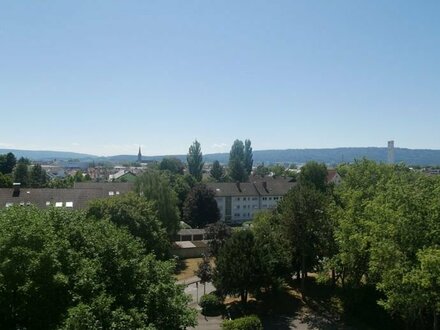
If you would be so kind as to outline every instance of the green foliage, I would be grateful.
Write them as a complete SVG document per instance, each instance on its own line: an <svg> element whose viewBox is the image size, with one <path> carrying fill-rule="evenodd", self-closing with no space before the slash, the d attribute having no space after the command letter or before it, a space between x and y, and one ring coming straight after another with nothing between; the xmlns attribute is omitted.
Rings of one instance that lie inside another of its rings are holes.
<svg viewBox="0 0 440 330"><path fill-rule="evenodd" d="M301 184L308 184L312 185L317 189L321 191L326 191L326 185L327 169L325 163L318 163L314 161L310 161L303 166L299 175L298 180Z"/></svg>
<svg viewBox="0 0 440 330"><path fill-rule="evenodd" d="M267 176L270 172L269 168L264 165L264 163L259 165L258 165L255 170L254 175L258 175L262 177L263 177Z"/></svg>
<svg viewBox="0 0 440 330"><path fill-rule="evenodd" d="M189 224L194 228L204 228L208 224L213 223L218 221L220 217L220 213L215 198L215 193L211 190L204 184L197 184L190 192L188 196L185 201L183 208L183 221Z"/></svg>
<svg viewBox="0 0 440 330"><path fill-rule="evenodd" d="M145 255L145 250L128 232L117 227L109 221L88 219L82 213L70 212L56 209L38 210L32 207L13 207L0 211L0 323L4 329L54 329L58 328L71 329L125 329L154 327L160 329L177 329L195 325L195 313L187 307L188 298L184 293L182 287L176 286L172 273L174 265L170 262L157 261L152 255Z"/></svg>
<svg viewBox="0 0 440 330"><path fill-rule="evenodd" d="M289 241L286 237L280 216L269 212L263 212L257 214L252 224L251 230L253 231L255 239L255 252L258 257L260 265L259 275L261 279L259 284L267 290L272 290L277 289L282 279L288 278L291 270L292 258Z"/></svg>
<svg viewBox="0 0 440 330"><path fill-rule="evenodd" d="M214 294L215 293L211 293L209 294L204 294L200 299L199 305L201 306L202 310L202 314L208 316L213 316L220 315L222 312L224 308L221 298Z"/></svg>
<svg viewBox="0 0 440 330"><path fill-rule="evenodd" d="M252 316L247 316L243 317L233 320L225 320L222 325L222 329L225 330L263 330L263 326L260 319L256 316L254 315L250 315Z"/></svg>
<svg viewBox="0 0 440 330"><path fill-rule="evenodd" d="M198 264L198 268L195 272L195 275L199 277L202 284L204 284L211 281L212 280L213 270L211 266L210 259L207 255L203 255L203 257L202 261Z"/></svg>
<svg viewBox="0 0 440 330"><path fill-rule="evenodd" d="M268 167L268 171L273 173L274 176L284 176L285 174L286 169L283 165L277 164L276 164Z"/></svg>
<svg viewBox="0 0 440 330"><path fill-rule="evenodd" d="M201 148L200 144L196 139L190 147L187 156L187 160L189 173L198 181L202 181L203 165L204 165L202 151L201 153Z"/></svg>
<svg viewBox="0 0 440 330"><path fill-rule="evenodd" d="M209 247L209 251L212 256L217 257L220 250L223 246L228 238L232 235L232 231L230 227L222 221L219 221L214 223L210 224L206 227L206 234L209 240L208 243Z"/></svg>
<svg viewBox="0 0 440 330"><path fill-rule="evenodd" d="M13 182L11 176L12 175L0 173L0 188L11 188L13 184Z"/></svg>
<svg viewBox="0 0 440 330"><path fill-rule="evenodd" d="M29 177L28 165L24 162L18 162L16 166L14 172L14 182L20 183L22 187L28 187L30 182Z"/></svg>
<svg viewBox="0 0 440 330"><path fill-rule="evenodd" d="M154 253L159 259L163 259L169 256L170 245L165 231L158 219L154 208L154 204L132 193L128 193L120 196L92 201L86 211L86 216L102 220L108 220L120 227L125 228L134 236L140 238L143 245L148 253Z"/></svg>
<svg viewBox="0 0 440 330"><path fill-rule="evenodd" d="M328 199L326 195L312 186L307 184L298 184L292 188L279 205L278 210L280 214L284 233L289 241L293 264L297 272L301 270L303 275L302 288L304 290L304 277L307 272L311 271L326 254L326 242L329 238L332 229L327 214L327 209Z"/></svg>
<svg viewBox="0 0 440 330"><path fill-rule="evenodd" d="M219 254L216 260L216 268L214 274L214 286L223 294L228 294L240 296L242 302L247 303L248 294L257 291L261 286L259 274L260 268L260 262L258 256L255 252L255 240L253 232L249 230L241 230L233 233L231 237L226 241L224 246L220 249Z"/></svg>
<svg viewBox="0 0 440 330"><path fill-rule="evenodd" d="M14 154L12 153L8 153L4 155L0 155L0 174L11 174L16 164L16 158Z"/></svg>
<svg viewBox="0 0 440 330"><path fill-rule="evenodd" d="M177 208L178 199L175 193L170 186L169 179L158 172L154 171L147 171L136 177L135 186L136 192L148 200L154 202L156 208L158 212L158 218L162 225L170 236L174 235L177 231L179 227L179 222L180 220L178 206Z"/></svg>
<svg viewBox="0 0 440 330"><path fill-rule="evenodd" d="M41 165L37 164L31 168L29 175L30 186L34 188L42 188L46 187L48 181L48 177L46 171L42 169Z"/></svg>
<svg viewBox="0 0 440 330"><path fill-rule="evenodd" d="M184 173L184 169L185 167L181 160L178 159L173 157L166 157L162 159L162 160L159 164L159 169L162 171L168 171L173 174L178 174L183 175Z"/></svg>
<svg viewBox="0 0 440 330"><path fill-rule="evenodd" d="M215 160L213 164L211 169L210 172L211 177L217 182L221 182L225 181L225 172L223 166L220 165L219 161Z"/></svg>
<svg viewBox="0 0 440 330"><path fill-rule="evenodd" d="M244 182L247 180L248 176L245 165L245 147L242 141L238 140L235 140L231 148L229 158L228 169L228 173L231 180L237 182Z"/></svg>
<svg viewBox="0 0 440 330"><path fill-rule="evenodd" d="M183 175L178 175L169 174L167 177L170 183L171 187L176 194L177 198L177 206L179 210L179 214L182 219L183 217L183 206L186 199L192 188L196 183L196 182L193 176L187 174L182 176Z"/></svg>
<svg viewBox="0 0 440 330"><path fill-rule="evenodd" d="M253 164L253 154L252 152L251 141L248 139L245 140L244 149L244 158L243 160L244 166L247 176L249 176L252 170Z"/></svg>

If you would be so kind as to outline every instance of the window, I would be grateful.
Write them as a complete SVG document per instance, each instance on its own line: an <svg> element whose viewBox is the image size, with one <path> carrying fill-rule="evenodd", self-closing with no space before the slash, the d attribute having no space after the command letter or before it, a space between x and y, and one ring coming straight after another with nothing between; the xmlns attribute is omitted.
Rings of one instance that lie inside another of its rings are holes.
<svg viewBox="0 0 440 330"><path fill-rule="evenodd" d="M73 202L66 202L65 206L69 208L72 208L73 206Z"/></svg>
<svg viewBox="0 0 440 330"><path fill-rule="evenodd" d="M254 200L254 201L259 199L257 197L253 197L252 200Z"/></svg>
<svg viewBox="0 0 440 330"><path fill-rule="evenodd" d="M277 200L279 199L279 197L275 197L272 199Z"/></svg>
<svg viewBox="0 0 440 330"><path fill-rule="evenodd" d="M235 213L234 215L235 217L239 217L240 215L240 213Z"/></svg>
<svg viewBox="0 0 440 330"><path fill-rule="evenodd" d="M267 197L263 197L262 200L267 200Z"/></svg>
<svg viewBox="0 0 440 330"><path fill-rule="evenodd" d="M50 201L46 201L46 206L50 206L51 202Z"/></svg>
<svg viewBox="0 0 440 330"><path fill-rule="evenodd" d="M63 203L61 202L56 202L55 205L55 207L62 207L63 205Z"/></svg>
<svg viewBox="0 0 440 330"><path fill-rule="evenodd" d="M269 197L269 200L272 200L272 197Z"/></svg>
<svg viewBox="0 0 440 330"><path fill-rule="evenodd" d="M246 197L243 197L243 201L246 201Z"/></svg>
<svg viewBox="0 0 440 330"><path fill-rule="evenodd" d="M21 203L18 205L23 206L26 204L24 202L19 202Z"/></svg>
<svg viewBox="0 0 440 330"><path fill-rule="evenodd" d="M31 202L27 202L26 205L27 206L31 206Z"/></svg>
<svg viewBox="0 0 440 330"><path fill-rule="evenodd" d="M5 207L9 207L14 206L12 205L14 204L9 202L5 204Z"/></svg>
<svg viewBox="0 0 440 330"><path fill-rule="evenodd" d="M113 196L114 194L114 192L113 191L109 191L108 194L109 196Z"/></svg>
<svg viewBox="0 0 440 330"><path fill-rule="evenodd" d="M118 191L116 191L116 195L119 195L121 193Z"/></svg>
<svg viewBox="0 0 440 330"><path fill-rule="evenodd" d="M236 200L239 201L240 201L240 197L237 197Z"/></svg>

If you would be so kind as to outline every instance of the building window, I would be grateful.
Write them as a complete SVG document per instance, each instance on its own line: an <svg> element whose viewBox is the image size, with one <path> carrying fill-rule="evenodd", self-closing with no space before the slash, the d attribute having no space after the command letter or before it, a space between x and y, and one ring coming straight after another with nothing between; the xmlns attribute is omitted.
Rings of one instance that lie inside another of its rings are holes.
<svg viewBox="0 0 440 330"><path fill-rule="evenodd" d="M269 197L269 200L272 200L272 197Z"/></svg>
<svg viewBox="0 0 440 330"><path fill-rule="evenodd" d="M252 200L254 200L254 201L259 199L257 197L253 197Z"/></svg>
<svg viewBox="0 0 440 330"><path fill-rule="evenodd" d="M56 202L55 205L55 207L62 207L63 205L63 203L61 202Z"/></svg>
<svg viewBox="0 0 440 330"><path fill-rule="evenodd" d="M113 191L109 191L108 194L109 196L113 196L114 194L114 192Z"/></svg>
<svg viewBox="0 0 440 330"><path fill-rule="evenodd" d="M121 193L118 191L116 191L116 195L119 195Z"/></svg>
<svg viewBox="0 0 440 330"><path fill-rule="evenodd" d="M50 201L46 201L46 206L50 206L51 202L50 204Z"/></svg>
<svg viewBox="0 0 440 330"><path fill-rule="evenodd" d="M65 206L69 208L72 208L73 206L73 202L66 202Z"/></svg>

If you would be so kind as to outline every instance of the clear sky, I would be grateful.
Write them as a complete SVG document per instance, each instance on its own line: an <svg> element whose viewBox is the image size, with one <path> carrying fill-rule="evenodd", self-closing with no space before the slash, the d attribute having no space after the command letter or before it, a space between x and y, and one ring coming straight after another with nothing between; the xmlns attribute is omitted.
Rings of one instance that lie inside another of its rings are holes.
<svg viewBox="0 0 440 330"><path fill-rule="evenodd" d="M313 148L351 146L386 146L387 140L394 139L397 147L440 149L440 1L371 0L273 1L202 0L156 1L97 1L34 1L0 0L0 148L13 148L75 151L100 155L135 154L140 144L145 155L186 153L193 140L199 139L204 153L228 151L234 139L251 139L254 149Z"/></svg>

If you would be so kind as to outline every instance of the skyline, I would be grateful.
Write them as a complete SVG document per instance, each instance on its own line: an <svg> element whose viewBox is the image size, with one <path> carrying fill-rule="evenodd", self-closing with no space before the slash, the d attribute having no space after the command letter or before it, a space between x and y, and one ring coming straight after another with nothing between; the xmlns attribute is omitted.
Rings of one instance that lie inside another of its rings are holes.
<svg viewBox="0 0 440 330"><path fill-rule="evenodd" d="M0 112L5 123L0 131L0 148L69 151L103 156L136 153L140 144L144 155L186 154L191 143L196 139L201 143L203 153L229 152L234 139L251 139L254 150L354 147L386 147L387 140L396 140L396 147L416 149L440 149L440 79L440 23L437 18L440 2L411 3L371 1L363 3L348 1L325 2L285 1L270 3L263 1L222 2L136 1L128 3L104 1L66 3L5 1L0 3Z"/></svg>

